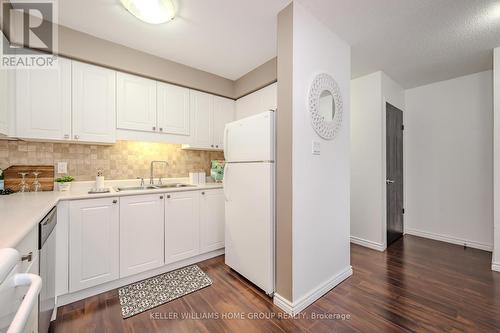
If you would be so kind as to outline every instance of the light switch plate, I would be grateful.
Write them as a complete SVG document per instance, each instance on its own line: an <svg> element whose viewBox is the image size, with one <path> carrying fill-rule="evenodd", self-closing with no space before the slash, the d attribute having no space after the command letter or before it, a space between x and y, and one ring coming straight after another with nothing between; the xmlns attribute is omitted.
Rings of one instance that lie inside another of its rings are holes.
<svg viewBox="0 0 500 333"><path fill-rule="evenodd" d="M58 162L57 165L57 173L62 174L66 174L67 172L67 162Z"/></svg>
<svg viewBox="0 0 500 333"><path fill-rule="evenodd" d="M320 142L314 141L312 141L312 154L315 155L320 155L321 153L321 146Z"/></svg>

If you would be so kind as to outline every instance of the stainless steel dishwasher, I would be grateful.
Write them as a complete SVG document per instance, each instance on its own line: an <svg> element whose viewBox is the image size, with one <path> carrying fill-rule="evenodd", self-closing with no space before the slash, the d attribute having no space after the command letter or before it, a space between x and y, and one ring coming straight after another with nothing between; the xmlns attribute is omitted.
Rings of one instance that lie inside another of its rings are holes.
<svg viewBox="0 0 500 333"><path fill-rule="evenodd" d="M47 333L49 329L51 319L55 306L55 275L56 245L56 237L57 211L55 207L54 207L39 224L39 254L40 258L39 265L39 271L42 282L42 286L39 297L38 333Z"/></svg>

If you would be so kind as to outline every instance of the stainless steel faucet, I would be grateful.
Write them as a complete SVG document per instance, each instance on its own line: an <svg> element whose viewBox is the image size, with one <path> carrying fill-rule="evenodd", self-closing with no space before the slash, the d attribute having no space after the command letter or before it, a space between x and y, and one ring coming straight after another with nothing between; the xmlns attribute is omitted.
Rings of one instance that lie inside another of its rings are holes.
<svg viewBox="0 0 500 333"><path fill-rule="evenodd" d="M169 165L167 161L152 161L150 165L150 185L154 185L154 164L159 163L165 164L166 167L170 166ZM161 177L159 183L161 186Z"/></svg>

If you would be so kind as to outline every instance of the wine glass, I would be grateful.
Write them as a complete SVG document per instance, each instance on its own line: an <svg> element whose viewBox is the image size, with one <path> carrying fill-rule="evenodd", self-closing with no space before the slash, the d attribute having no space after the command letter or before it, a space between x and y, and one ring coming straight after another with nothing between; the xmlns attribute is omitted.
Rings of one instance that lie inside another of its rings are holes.
<svg viewBox="0 0 500 333"><path fill-rule="evenodd" d="M42 191L41 190L41 184L38 178L38 177L40 174L40 172L36 171L31 173L34 175L34 180L31 186L31 191L36 192Z"/></svg>
<svg viewBox="0 0 500 333"><path fill-rule="evenodd" d="M20 183L18 186L18 192L27 192L29 191L29 187L27 183L26 182L26 176L29 174L26 172L20 172L18 173L21 177L22 178Z"/></svg>

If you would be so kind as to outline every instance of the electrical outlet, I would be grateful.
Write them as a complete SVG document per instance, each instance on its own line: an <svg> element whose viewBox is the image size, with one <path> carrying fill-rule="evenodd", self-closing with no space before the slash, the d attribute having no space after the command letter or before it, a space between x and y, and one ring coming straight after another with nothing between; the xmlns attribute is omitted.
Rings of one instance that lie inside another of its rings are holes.
<svg viewBox="0 0 500 333"><path fill-rule="evenodd" d="M58 162L57 165L57 173L60 174L66 174L67 172L67 162Z"/></svg>
<svg viewBox="0 0 500 333"><path fill-rule="evenodd" d="M312 154L315 155L320 155L321 153L321 146L320 142L314 141L312 141Z"/></svg>

